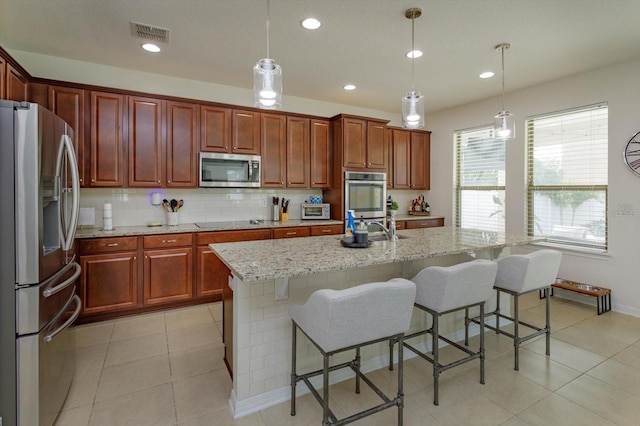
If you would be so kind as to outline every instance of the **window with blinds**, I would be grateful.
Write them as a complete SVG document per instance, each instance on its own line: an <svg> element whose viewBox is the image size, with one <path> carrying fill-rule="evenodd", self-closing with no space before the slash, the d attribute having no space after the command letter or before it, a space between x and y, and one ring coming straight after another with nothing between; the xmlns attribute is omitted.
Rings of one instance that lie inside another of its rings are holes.
<svg viewBox="0 0 640 426"><path fill-rule="evenodd" d="M489 231L505 231L505 141L494 137L494 130L492 126L466 130L461 130L454 133L456 152L456 226L467 228L474 228Z"/></svg>
<svg viewBox="0 0 640 426"><path fill-rule="evenodd" d="M608 107L605 103L530 118L526 120L528 194L528 235L546 237L549 242L580 248L607 250L608 132Z"/></svg>

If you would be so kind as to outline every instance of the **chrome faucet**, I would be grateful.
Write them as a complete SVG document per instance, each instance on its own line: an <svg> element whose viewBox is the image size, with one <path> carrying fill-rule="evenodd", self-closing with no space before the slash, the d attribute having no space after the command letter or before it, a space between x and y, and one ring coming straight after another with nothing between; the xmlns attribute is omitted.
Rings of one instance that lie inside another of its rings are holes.
<svg viewBox="0 0 640 426"><path fill-rule="evenodd" d="M396 227L395 218L392 216L390 220L389 230L381 222L373 220L371 221L367 221L366 224L368 226L375 225L381 229L385 234L390 241L397 241L396 231Z"/></svg>

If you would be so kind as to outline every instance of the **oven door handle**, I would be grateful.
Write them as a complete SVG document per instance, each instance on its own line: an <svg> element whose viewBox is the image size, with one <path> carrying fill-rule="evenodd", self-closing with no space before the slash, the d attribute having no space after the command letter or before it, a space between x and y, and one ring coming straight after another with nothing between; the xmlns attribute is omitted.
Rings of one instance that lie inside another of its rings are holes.
<svg viewBox="0 0 640 426"><path fill-rule="evenodd" d="M60 275L66 272L67 268L71 268L72 267L76 269L73 275L62 283L55 286L46 288L42 293L45 298L47 298L59 292L75 282L81 273L81 269L80 265L76 262L72 262L66 267L61 271Z"/></svg>
<svg viewBox="0 0 640 426"><path fill-rule="evenodd" d="M44 340L45 343L49 343L60 333L66 329L77 319L80 314L81 309L82 305L81 301L78 295L73 295L75 296L71 300L76 302L76 308L74 312L70 318L63 324L58 328L52 332L45 335Z"/></svg>

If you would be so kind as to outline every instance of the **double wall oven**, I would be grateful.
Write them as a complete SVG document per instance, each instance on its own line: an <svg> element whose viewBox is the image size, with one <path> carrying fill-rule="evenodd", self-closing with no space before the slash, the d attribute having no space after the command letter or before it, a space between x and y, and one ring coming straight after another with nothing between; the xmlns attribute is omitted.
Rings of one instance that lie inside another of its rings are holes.
<svg viewBox="0 0 640 426"><path fill-rule="evenodd" d="M383 222L386 216L386 173L380 172L363 172L345 171L344 188L344 196L345 204L344 218L346 222L348 210L354 210L356 220L363 218L369 220L377 220Z"/></svg>

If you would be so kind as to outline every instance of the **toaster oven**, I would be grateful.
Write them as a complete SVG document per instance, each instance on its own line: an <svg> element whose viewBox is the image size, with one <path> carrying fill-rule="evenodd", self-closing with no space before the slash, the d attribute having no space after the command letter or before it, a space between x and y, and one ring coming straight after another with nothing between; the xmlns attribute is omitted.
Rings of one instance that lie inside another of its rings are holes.
<svg viewBox="0 0 640 426"><path fill-rule="evenodd" d="M301 206L301 219L330 219L330 204L326 203L302 203Z"/></svg>

